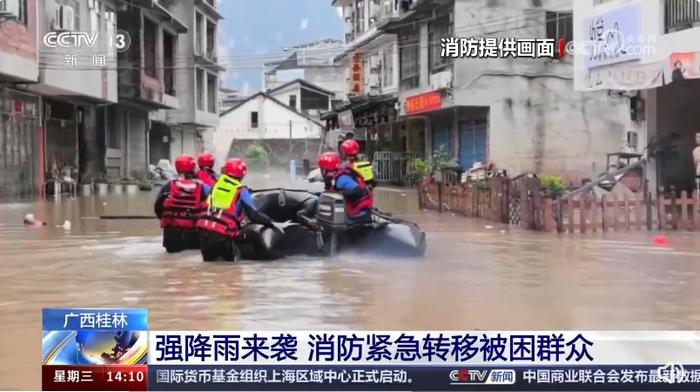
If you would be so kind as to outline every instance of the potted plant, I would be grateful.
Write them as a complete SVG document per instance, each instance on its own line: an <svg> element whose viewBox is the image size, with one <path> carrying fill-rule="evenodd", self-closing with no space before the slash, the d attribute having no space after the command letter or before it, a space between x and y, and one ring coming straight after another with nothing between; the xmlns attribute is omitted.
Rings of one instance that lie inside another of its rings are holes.
<svg viewBox="0 0 700 392"><path fill-rule="evenodd" d="M104 175L97 175L94 182L98 194L103 195L107 194L109 185L108 181Z"/></svg>
<svg viewBox="0 0 700 392"><path fill-rule="evenodd" d="M82 181L80 185L81 193L82 195L87 196L91 195L92 192L94 179L91 177L87 178L85 178L83 182Z"/></svg>
<svg viewBox="0 0 700 392"><path fill-rule="evenodd" d="M554 199L558 198L564 195L566 191L566 186L564 182L560 177L554 176L540 176L540 186L543 193L544 197Z"/></svg>
<svg viewBox="0 0 700 392"><path fill-rule="evenodd" d="M432 170L432 167L429 161L424 159L418 158L411 162L410 168L410 172L411 178L413 185L417 185L427 178L428 178Z"/></svg>
<svg viewBox="0 0 700 392"><path fill-rule="evenodd" d="M138 180L132 179L127 179L123 181L126 188L126 193L129 194L134 194L139 192L140 188L140 183Z"/></svg>
<svg viewBox="0 0 700 392"><path fill-rule="evenodd" d="M110 185L113 192L117 194L121 194L123 191L123 185L121 180L113 180Z"/></svg>
<svg viewBox="0 0 700 392"><path fill-rule="evenodd" d="M442 145L438 150L434 151L432 159L432 175L435 181L439 183L444 182L445 178L445 174L448 172L456 172L456 168L458 167L456 160L452 159L448 150L446 146Z"/></svg>

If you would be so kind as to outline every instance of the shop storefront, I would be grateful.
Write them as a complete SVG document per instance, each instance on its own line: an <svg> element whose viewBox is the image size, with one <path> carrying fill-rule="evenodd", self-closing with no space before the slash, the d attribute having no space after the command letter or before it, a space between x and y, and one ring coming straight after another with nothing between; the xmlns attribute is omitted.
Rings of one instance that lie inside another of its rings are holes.
<svg viewBox="0 0 700 392"><path fill-rule="evenodd" d="M38 96L6 88L0 88L0 197L23 198L30 197L36 194L43 182L42 170L43 138L40 120L40 100Z"/></svg>
<svg viewBox="0 0 700 392"><path fill-rule="evenodd" d="M433 156L437 153L443 153L455 160L464 169L468 169L478 163L485 164L488 158L488 108L482 108L455 106L445 100L442 91L435 91L407 97L405 103L405 111L407 118L423 118L428 129L428 153Z"/></svg>
<svg viewBox="0 0 700 392"><path fill-rule="evenodd" d="M660 2L635 1L629 2L615 1L599 7L591 0L575 3L574 15L578 15L575 42L587 42L590 54L575 56L574 89L585 92L608 90L611 102L625 102L629 110L627 143L620 141L626 151L648 157L646 174L650 191L663 190L689 191L694 189L695 166L691 152L696 146L696 133L700 131L700 111L696 110L700 98L700 28L688 26L679 30L672 28L675 10L659 7ZM611 33L619 39L613 45L594 34L599 31Z"/></svg>

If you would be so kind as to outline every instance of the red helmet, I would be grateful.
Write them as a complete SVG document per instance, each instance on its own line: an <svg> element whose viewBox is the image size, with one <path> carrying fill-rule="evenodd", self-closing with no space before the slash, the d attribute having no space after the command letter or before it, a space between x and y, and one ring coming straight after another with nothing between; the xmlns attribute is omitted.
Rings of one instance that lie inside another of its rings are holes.
<svg viewBox="0 0 700 392"><path fill-rule="evenodd" d="M357 156L360 150L360 145L356 141L352 139L348 139L341 144L340 150L343 155L347 157L348 156Z"/></svg>
<svg viewBox="0 0 700 392"><path fill-rule="evenodd" d="M196 166L196 162L194 157L190 155L182 155L177 157L175 161L175 168L178 174L194 173Z"/></svg>
<svg viewBox="0 0 700 392"><path fill-rule="evenodd" d="M197 161L200 168L211 168L213 167L215 163L215 159L213 155L211 153L207 152L202 152L198 157Z"/></svg>
<svg viewBox="0 0 700 392"><path fill-rule="evenodd" d="M247 166L243 160L238 158L234 158L227 160L222 170L223 173L227 175L235 178L242 179L246 175L247 171Z"/></svg>
<svg viewBox="0 0 700 392"><path fill-rule="evenodd" d="M318 165L320 169L327 171L334 171L339 169L340 165L340 158L338 154L334 152L325 152L319 157L318 161Z"/></svg>

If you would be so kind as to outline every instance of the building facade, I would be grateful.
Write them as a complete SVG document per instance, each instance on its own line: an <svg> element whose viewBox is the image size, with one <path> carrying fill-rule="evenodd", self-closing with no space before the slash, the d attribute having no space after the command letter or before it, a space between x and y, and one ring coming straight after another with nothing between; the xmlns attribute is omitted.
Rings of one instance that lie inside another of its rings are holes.
<svg viewBox="0 0 700 392"><path fill-rule="evenodd" d="M267 151L272 164L287 164L291 159L299 161L315 159L319 150L323 129L322 122L294 108L265 92L260 92L253 95L221 114L220 124L213 136L213 140L215 147L213 151L218 161L222 162L229 157L238 156L244 156L250 145L259 145Z"/></svg>
<svg viewBox="0 0 700 392"><path fill-rule="evenodd" d="M375 2L351 0L337 0L332 3L341 9L346 27L346 51L335 58L335 62L345 68L346 99L335 107L334 113L327 115L329 145L334 148L352 131L352 137L360 143L364 155L375 162L378 180L382 182L404 181L409 170L410 161L425 154L426 124L423 118L400 117L399 93L400 89L399 47L398 36L385 28L393 23L409 10L403 2L386 0Z"/></svg>
<svg viewBox="0 0 700 392"><path fill-rule="evenodd" d="M189 0L171 2L169 8L175 16L189 26L187 33L180 36L168 77L174 81L174 89L177 93L179 107L174 110L163 110L151 113L152 125L149 136L150 154L150 163L155 164L161 159L172 159L182 154L196 154L207 148L211 148L210 132L218 126L220 73L222 69L218 59L217 44L218 24L222 17L217 8L217 3L213 0Z"/></svg>
<svg viewBox="0 0 700 392"><path fill-rule="evenodd" d="M574 2L575 40L588 43L588 51L576 56L575 85L577 91L615 91L626 110L620 117L630 123L634 151L650 158L647 174L651 192L662 186L665 190L694 190L695 169L691 152L696 146L695 135L700 131L700 114L695 108L700 97L700 3L693 0L606 1L586 0ZM610 34L622 38L612 45L604 43ZM666 147L665 153L649 156L650 151L658 150L659 145Z"/></svg>
<svg viewBox="0 0 700 392"><path fill-rule="evenodd" d="M37 0L8 0L3 3L5 7L0 14L0 198L9 197L26 197L35 193L43 184L43 167L39 162L43 161L43 129L41 125L41 103L40 96L27 90L29 86L38 82L39 76L39 64L37 40Z"/></svg>

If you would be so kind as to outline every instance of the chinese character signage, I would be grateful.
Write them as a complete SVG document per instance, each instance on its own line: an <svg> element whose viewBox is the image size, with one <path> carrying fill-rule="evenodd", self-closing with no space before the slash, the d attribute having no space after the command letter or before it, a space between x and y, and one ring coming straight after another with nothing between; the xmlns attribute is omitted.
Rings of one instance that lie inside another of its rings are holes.
<svg viewBox="0 0 700 392"><path fill-rule="evenodd" d="M597 14L586 20L584 25L585 31L584 39L588 41L586 46L587 52L585 59L586 68L590 68L635 60L639 60L644 53L644 37L641 33L641 4L629 4L604 13Z"/></svg>
<svg viewBox="0 0 700 392"><path fill-rule="evenodd" d="M349 94L353 96L362 95L364 90L364 72L362 54L355 52L352 56L350 61Z"/></svg>
<svg viewBox="0 0 700 392"><path fill-rule="evenodd" d="M127 390L138 391L147 389L147 372L148 338L147 311L143 309L86 309L74 308L60 309L43 309L42 320L42 389L55 391L66 390Z"/></svg>
<svg viewBox="0 0 700 392"><path fill-rule="evenodd" d="M414 96L406 98L405 110L406 114L415 114L429 111L439 109L442 107L442 94L439 92L432 92Z"/></svg>
<svg viewBox="0 0 700 392"><path fill-rule="evenodd" d="M205 331L150 331L149 362L149 390L216 390L261 390L332 391L349 390L424 391L443 390L463 391L466 385L480 385L478 390L611 390L617 388L628 390L697 390L700 386L700 332L578 332L408 331L307 331L303 332Z"/></svg>

